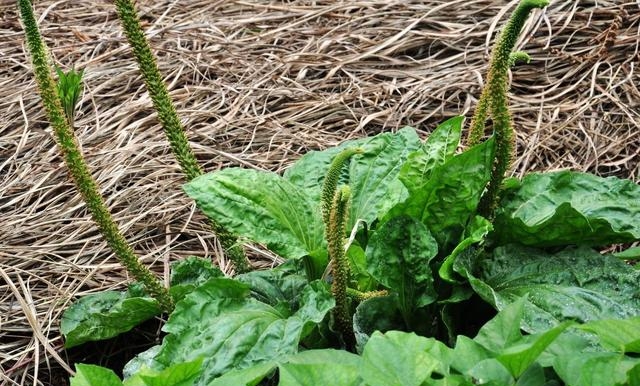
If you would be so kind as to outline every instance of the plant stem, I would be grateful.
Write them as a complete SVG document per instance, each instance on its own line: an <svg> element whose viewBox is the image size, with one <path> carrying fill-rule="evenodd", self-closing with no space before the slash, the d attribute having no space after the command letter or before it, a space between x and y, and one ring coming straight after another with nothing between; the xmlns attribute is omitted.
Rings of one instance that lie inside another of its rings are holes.
<svg viewBox="0 0 640 386"><path fill-rule="evenodd" d="M157 300L164 311L171 312L173 308L173 302L167 290L149 269L142 265L120 232L111 215L85 162L77 144L77 140L65 116L57 91L55 83L51 75L46 49L40 35L31 4L30 0L18 0L20 14L24 24L25 32L37 83L41 95L42 101L67 167L93 218L110 247L123 265L134 278L142 283L150 294Z"/></svg>
<svg viewBox="0 0 640 386"><path fill-rule="evenodd" d="M355 341L347 291L349 276L349 268L344 249L344 234L348 216L350 194L350 190L348 186L343 186L340 190L336 191L330 215L330 219L326 229L330 264L332 264L332 292L336 302L336 306L333 310L333 314L336 327L338 331L341 335L348 350L353 350L355 346Z"/></svg>
<svg viewBox="0 0 640 386"><path fill-rule="evenodd" d="M118 17L130 44L152 101L154 107L170 144L172 152L178 161L188 182L203 174L202 170L190 146L184 129L179 119L175 108L162 79L154 56L140 24L139 18L132 1L128 0L115 0ZM238 273L245 272L250 269L243 250L236 237L215 221L209 218L210 223L213 230L228 257L233 263Z"/></svg>
<svg viewBox="0 0 640 386"><path fill-rule="evenodd" d="M522 0L517 7L503 30L493 51L487 78L487 82L479 100L477 109L472 120L469 142L470 145L478 142L483 133L486 119L487 107L490 109L493 122L494 135L496 139L496 156L489 185L479 204L478 210L479 214L489 219L493 218L494 211L499 199L499 194L505 174L511 164L515 148L515 138L511 116L508 106L508 72L511 62L511 53L516 43L518 37L531 10L535 8L543 8L548 4L548 0Z"/></svg>

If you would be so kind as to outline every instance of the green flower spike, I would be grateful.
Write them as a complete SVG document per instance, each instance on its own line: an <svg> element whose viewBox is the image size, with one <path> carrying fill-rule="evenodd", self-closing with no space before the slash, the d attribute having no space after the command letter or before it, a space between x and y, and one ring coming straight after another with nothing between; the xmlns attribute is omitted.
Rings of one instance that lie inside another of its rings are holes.
<svg viewBox="0 0 640 386"><path fill-rule="evenodd" d="M531 59L531 58L528 53L527 53L523 51L518 51L511 53L509 59L509 67L513 67L521 63L525 63L526 64L530 63Z"/></svg>
<svg viewBox="0 0 640 386"><path fill-rule="evenodd" d="M361 154L365 151L361 148L348 148L337 154L330 165L325 178L321 197L322 215L325 226L329 221L329 217L342 168L345 164L353 155Z"/></svg>
<svg viewBox="0 0 640 386"><path fill-rule="evenodd" d="M389 294L387 290L369 291L364 292L356 290L357 289L347 288L346 290L349 297L359 303L372 298L388 296Z"/></svg>
<svg viewBox="0 0 640 386"><path fill-rule="evenodd" d="M196 158L189 144L188 139L161 76L154 56L140 24L139 18L132 1L128 0L115 0L118 17L137 61L153 104L171 147L172 152L178 161L188 182L203 174ZM213 230L225 252L236 268L237 273L245 272L250 269L243 250L236 237L210 218L209 220Z"/></svg>
<svg viewBox="0 0 640 386"><path fill-rule="evenodd" d="M537 8L543 8L548 5L548 0L522 0L517 7L502 32L494 49L489 67L486 84L482 92L476 111L472 120L468 142L469 147L479 143L484 133L487 111L490 110L496 142L496 156L490 182L480 202L478 211L483 217L492 218L494 209L499 199L499 193L504 176L511 163L515 147L515 139L511 117L508 107L508 69L516 59L529 58L525 53L517 53L512 56L512 50L531 10Z"/></svg>
<svg viewBox="0 0 640 386"><path fill-rule="evenodd" d="M326 231L327 237L329 256L332 269L332 292L336 302L336 306L333 310L333 316L336 329L340 334L348 350L352 350L355 346L355 337L354 335L347 291L349 276L349 268L347 259L345 255L345 229L349 213L350 188L347 186L342 186L335 194Z"/></svg>
<svg viewBox="0 0 640 386"><path fill-rule="evenodd" d="M167 290L149 269L142 265L120 232L104 202L96 183L90 173L77 144L77 140L70 126L71 119L67 121L57 89L51 73L45 46L41 38L31 4L30 0L18 0L20 15L24 25L28 49L30 53L38 88L41 95L42 101L67 167L93 218L107 242L123 265L134 278L142 283L151 296L157 300L164 311L169 312L173 311L173 302ZM80 87L66 87L66 91L78 90ZM69 102L73 100L73 91L70 95ZM76 84L74 79L71 85Z"/></svg>

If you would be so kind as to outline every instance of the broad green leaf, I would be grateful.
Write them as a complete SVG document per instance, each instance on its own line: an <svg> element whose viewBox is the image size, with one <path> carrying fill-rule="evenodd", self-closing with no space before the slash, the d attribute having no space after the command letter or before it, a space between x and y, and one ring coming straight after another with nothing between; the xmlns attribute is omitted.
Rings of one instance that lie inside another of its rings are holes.
<svg viewBox="0 0 640 386"><path fill-rule="evenodd" d="M627 374L628 378L628 385L640 385L640 363L638 363L630 370L629 370Z"/></svg>
<svg viewBox="0 0 640 386"><path fill-rule="evenodd" d="M192 256L186 258L175 262L171 265L171 280L170 292L175 301L181 300L186 294L192 291L198 286L210 279L224 276L221 270L213 265L210 259L205 259Z"/></svg>
<svg viewBox="0 0 640 386"><path fill-rule="evenodd" d="M270 374L274 372L277 366L276 362L265 362L253 366L242 369L233 369L225 373L211 382L208 383L207 386L256 386L265 378Z"/></svg>
<svg viewBox="0 0 640 386"><path fill-rule="evenodd" d="M626 385L633 386L627 382L628 378L628 373L640 361L627 359L624 355L616 353L605 353L581 353L578 355L565 356L556 358L553 368L560 377L567 385L576 386L609 386Z"/></svg>
<svg viewBox="0 0 640 386"><path fill-rule="evenodd" d="M473 385L498 386L504 386L513 385L515 382L509 371L497 359L489 358L479 362L466 373L473 379Z"/></svg>
<svg viewBox="0 0 640 386"><path fill-rule="evenodd" d="M515 378L520 377L537 359L540 355L572 322L565 322L543 333L532 336L527 336L523 341L518 343L503 350L497 358L510 372Z"/></svg>
<svg viewBox="0 0 640 386"><path fill-rule="evenodd" d="M144 369L151 369L159 371L166 368L163 364L155 360L156 357L161 348L161 345L156 345L138 354L132 359L126 363L123 369L123 375L125 380L133 377Z"/></svg>
<svg viewBox="0 0 640 386"><path fill-rule="evenodd" d="M433 284L434 282L433 274L429 265L430 261L436 256L438 249L437 243L425 225L410 217L403 216L394 218L381 225L377 231L372 235L366 250L368 271L377 281L398 295L399 307L409 326L412 312L417 308L433 303L438 298Z"/></svg>
<svg viewBox="0 0 640 386"><path fill-rule="evenodd" d="M402 167L398 176L401 181L410 192L414 192L426 183L430 177L434 168L443 164L453 156L459 144L463 120L464 116L456 116L440 124L429 136L421 148L410 154L407 160Z"/></svg>
<svg viewBox="0 0 640 386"><path fill-rule="evenodd" d="M178 363L163 370L159 371L146 368L143 369L132 377L124 381L124 386L190 386L194 385L196 380L201 373L202 357L193 361L182 363Z"/></svg>
<svg viewBox="0 0 640 386"><path fill-rule="evenodd" d="M640 246L638 247L632 247L622 251L620 252L614 253L612 254L618 258L626 260L640 260Z"/></svg>
<svg viewBox="0 0 640 386"><path fill-rule="evenodd" d="M574 355L578 355L584 352L599 352L603 349L597 342L594 336L580 332L572 328L566 330L555 339L538 358L537 362L544 367L552 367L557 357L569 357Z"/></svg>
<svg viewBox="0 0 640 386"><path fill-rule="evenodd" d="M324 226L321 219L318 202L311 201L303 191L285 179L273 173L237 168L227 168L214 173L205 174L184 185L184 189L189 196L195 200L198 206L206 215L231 232L258 242L266 244L268 248L286 258L299 258L320 249L324 249Z"/></svg>
<svg viewBox="0 0 640 386"><path fill-rule="evenodd" d="M361 375L368 386L386 386L390 385L405 386L421 386L435 372L445 377L449 373L450 349L437 340L423 337L414 334L395 331L391 331L383 335L378 332L374 333L366 344L362 357Z"/></svg>
<svg viewBox="0 0 640 386"><path fill-rule="evenodd" d="M199 382L204 385L232 368L240 369L263 363L297 352L300 339L310 331L309 325L320 323L335 303L325 284L320 282L313 282L303 289L299 309L295 310L288 310L271 306L250 297L250 290L247 285L230 279L212 279L188 295L178 303L163 330L169 333L164 339L156 360L166 366L203 357L203 373Z"/></svg>
<svg viewBox="0 0 640 386"><path fill-rule="evenodd" d="M76 364L76 375L70 378L70 386L122 386L122 383L118 376L110 369L94 365L80 364Z"/></svg>
<svg viewBox="0 0 640 386"><path fill-rule="evenodd" d="M279 365L279 386L300 386L323 385L346 386L354 386L365 385L359 375L362 360L359 356L341 350L324 349L326 350L312 350L299 353L290 357L283 363Z"/></svg>
<svg viewBox="0 0 640 386"><path fill-rule="evenodd" d="M282 269L280 267L268 270L258 270L236 276L235 279L250 286L253 297L262 302L274 306L279 304L286 303L290 308L295 309L299 308L299 304L303 290L307 285L307 279L302 275L294 273L287 269Z"/></svg>
<svg viewBox="0 0 640 386"><path fill-rule="evenodd" d="M640 186L632 181L612 177L604 178L589 174L568 171L545 173L533 173L526 176L518 187L507 191L498 210L494 225L496 240L501 244L516 242L526 245L535 246L554 246L570 244L601 245L634 241L640 239Z"/></svg>
<svg viewBox="0 0 640 386"><path fill-rule="evenodd" d="M545 375L544 368L536 362L531 365L518 379L515 386L546 386L546 379Z"/></svg>
<svg viewBox="0 0 640 386"><path fill-rule="evenodd" d="M383 297L376 297L363 301L357 306L353 320L354 331L357 344L357 351L361 352L372 334L376 331L385 332L392 330L399 330L405 328L405 323L403 318L397 307L398 302L395 296L387 296Z"/></svg>
<svg viewBox="0 0 640 386"><path fill-rule="evenodd" d="M305 154L292 165L284 171L283 177L288 181L303 191L309 198L311 202L320 202L324 180L330 165L336 155L348 148L355 148L362 147L368 142L374 140L377 136L345 141L334 147L331 147L321 151L311 151ZM348 184L348 168L346 168L340 182L342 184ZM388 136L393 134L388 133L378 134Z"/></svg>
<svg viewBox="0 0 640 386"><path fill-rule="evenodd" d="M367 258L364 250L359 245L353 244L349 246L346 255L349 262L351 281L356 289L363 292L374 290L377 288L377 282L371 274L367 270Z"/></svg>
<svg viewBox="0 0 640 386"><path fill-rule="evenodd" d="M420 140L413 128L406 127L395 133L382 133L373 137L344 142L338 146L321 152L311 152L305 155L284 173L284 178L304 190L312 202L319 202L322 185L325 175L332 160L339 152L348 147L362 147L365 154L352 156L349 166L345 171L341 182L350 186L353 193L352 197L351 214L348 227L352 228L358 218L371 223L384 213L396 203L406 198L406 190L397 177L401 166L409 154L421 146Z"/></svg>
<svg viewBox="0 0 640 386"><path fill-rule="evenodd" d="M508 305L493 318L482 327L474 339L478 343L495 353L500 353L504 349L522 338L521 329L521 323L524 310L525 298L520 298Z"/></svg>
<svg viewBox="0 0 640 386"><path fill-rule="evenodd" d="M184 259L176 261L171 264L171 274L170 276L171 286L189 284L200 285L212 278L223 277L224 275L220 269L212 264L211 260L194 256L190 256Z"/></svg>
<svg viewBox="0 0 640 386"><path fill-rule="evenodd" d="M453 351L451 366L453 368L461 373L466 373L478 363L486 359L495 357L495 353L486 348L479 343L463 335L458 335L456 341L455 347Z"/></svg>
<svg viewBox="0 0 640 386"><path fill-rule="evenodd" d="M629 353L640 353L640 317L620 320L618 319L601 320L593 321L576 327L576 328L596 334L599 338L599 343L608 349L616 352Z"/></svg>
<svg viewBox="0 0 640 386"><path fill-rule="evenodd" d="M351 213L348 228L352 228L359 218L370 224L383 215L393 206L407 197L406 189L397 178L402 165L410 153L417 149L421 144L420 140L413 128L406 127L394 134L389 133L376 136L370 141L362 145L364 149L364 154L352 158L350 167L348 184L353 192L351 204Z"/></svg>
<svg viewBox="0 0 640 386"><path fill-rule="evenodd" d="M454 263L457 256L472 245L482 242L487 234L493 229L492 225L486 218L479 216L474 216L465 230L465 234L463 238L449 255L444 260L439 270L439 276L444 280L453 283L460 283L454 272Z"/></svg>
<svg viewBox="0 0 640 386"><path fill-rule="evenodd" d="M405 214L417 219L425 224L442 247L457 242L469 219L475 212L482 193L489 180L492 166L495 140L491 139L475 146L464 152L455 156L442 165L434 169L428 182L410 195L408 199L391 210L386 218L395 217Z"/></svg>
<svg viewBox="0 0 640 386"><path fill-rule="evenodd" d="M500 310L520 297L528 295L525 305L522 327L530 333L544 332L564 320L583 322L595 320L628 318L640 315L640 272L611 255L602 255L586 247L569 248L557 253L550 253L531 248L510 245L494 249L492 254L483 256L475 264L472 260L473 256L462 255L456 262L458 272L464 272L475 291L485 300Z"/></svg>
<svg viewBox="0 0 640 386"><path fill-rule="evenodd" d="M70 348L86 342L108 339L130 330L136 326L160 313L160 308L156 300L148 297L141 297L130 291L125 292L106 291L85 296L73 303L63 314L60 329L65 338L65 347Z"/></svg>

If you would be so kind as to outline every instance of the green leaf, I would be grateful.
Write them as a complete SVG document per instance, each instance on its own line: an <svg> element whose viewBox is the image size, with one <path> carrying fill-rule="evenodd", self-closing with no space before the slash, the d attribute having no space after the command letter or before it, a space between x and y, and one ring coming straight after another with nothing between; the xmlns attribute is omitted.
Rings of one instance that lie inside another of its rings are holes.
<svg viewBox="0 0 640 386"><path fill-rule="evenodd" d="M348 386L355 386L364 385L359 375L361 362L361 358L354 354L343 351L328 349L323 350L312 350L299 353L290 357L286 362L279 365L279 386L300 386L323 385Z"/></svg>
<svg viewBox="0 0 640 386"><path fill-rule="evenodd" d="M463 238L449 255L444 260L439 270L439 275L442 279L451 283L460 283L454 272L454 263L457 256L472 245L482 242L486 236L493 228L491 222L483 217L479 216L474 216L465 230L465 234Z"/></svg>
<svg viewBox="0 0 640 386"><path fill-rule="evenodd" d="M325 284L320 282L313 282L303 289L299 309L295 310L274 307L249 297L249 286L230 279L212 279L201 286L178 303L163 330L169 333L165 338L158 354L155 359L165 366L192 360L203 356L203 374L200 382L209 382L232 368L239 369L245 368L297 352L299 340L312 330L308 327L321 322L335 303Z"/></svg>
<svg viewBox="0 0 640 386"><path fill-rule="evenodd" d="M406 214L417 219L426 224L429 229L441 246L456 243L469 219L475 212L482 193L489 180L492 166L495 142L492 138L452 158L442 165L434 169L428 182L410 195L408 199L391 210L387 218L396 217L402 214Z"/></svg>
<svg viewBox="0 0 640 386"><path fill-rule="evenodd" d="M395 331L391 331L383 335L378 332L374 333L366 344L362 357L361 375L368 386L386 386L390 385L405 386L421 386L435 372L445 377L449 373L450 349L437 340L423 337L414 334Z"/></svg>
<svg viewBox="0 0 640 386"><path fill-rule="evenodd" d="M533 173L526 176L518 187L507 191L498 210L494 225L497 242L503 245L515 241L522 244L534 246L554 246L570 244L595 245L606 245L634 241L640 239L640 186L632 181L612 177L604 178L589 174L567 171L546 173Z"/></svg>
<svg viewBox="0 0 640 386"><path fill-rule="evenodd" d="M370 337L375 331L386 332L392 330L399 330L405 327L405 323L403 318L397 307L398 301L395 296L386 296L382 297L376 297L368 299L358 304L353 318L354 332L357 342L356 347L358 352L362 352L363 348Z"/></svg>
<svg viewBox="0 0 640 386"><path fill-rule="evenodd" d="M371 237L366 253L369 273L380 283L398 295L399 307L406 321L410 325L410 317L415 309L432 303L438 298L434 286L434 279L429 263L436 256L438 249L437 243L428 230L422 223L410 217L403 216L391 219L382 225Z"/></svg>
<svg viewBox="0 0 640 386"><path fill-rule="evenodd" d="M304 190L313 202L319 202L324 177L333 158L341 151L350 147L359 147L364 150L364 154L355 156L351 159L349 168L342 177L341 183L351 186L353 192L350 219L347 228L352 228L358 218L371 223L396 203L406 198L406 190L397 177L401 166L409 154L421 146L420 140L413 128L406 127L395 133L382 133L373 137L343 142L339 146L319 152L311 152L305 155L284 173L284 178Z"/></svg>
<svg viewBox="0 0 640 386"><path fill-rule="evenodd" d="M638 363L630 370L629 370L627 374L628 378L628 385L640 385L640 363Z"/></svg>
<svg viewBox="0 0 640 386"><path fill-rule="evenodd" d="M473 379L473 385L498 386L514 385L514 380L510 373L497 359L489 358L479 362L466 373Z"/></svg>
<svg viewBox="0 0 640 386"><path fill-rule="evenodd" d="M132 377L124 381L124 386L193 386L201 371L202 359L199 358L194 361L176 364L161 371L154 370L146 368L143 369Z"/></svg>
<svg viewBox="0 0 640 386"><path fill-rule="evenodd" d="M201 258L194 256L190 256L184 259L176 261L171 264L171 273L170 278L171 286L190 284L199 285L213 278L223 277L224 275L220 269L212 264L212 260Z"/></svg>
<svg viewBox="0 0 640 386"><path fill-rule="evenodd" d="M474 340L462 335L458 335L452 357L451 366L453 368L461 373L466 373L478 363L486 359L493 358L495 354Z"/></svg>
<svg viewBox="0 0 640 386"><path fill-rule="evenodd" d="M515 378L520 377L537 359L540 355L566 328L572 324L572 322L565 322L546 332L532 336L527 336L524 341L503 350L497 358L509 371Z"/></svg>
<svg viewBox="0 0 640 386"><path fill-rule="evenodd" d="M622 354L612 353L581 353L578 355L564 356L556 358L553 368L559 376L567 385L576 386L602 386L633 385L627 382L627 374L633 367L639 363L638 360L630 360L625 358Z"/></svg>
<svg viewBox="0 0 640 386"><path fill-rule="evenodd" d="M541 365L536 362L531 365L519 378L514 386L546 386L546 379L544 369Z"/></svg>
<svg viewBox="0 0 640 386"><path fill-rule="evenodd" d="M434 168L443 164L453 156L459 144L463 120L464 116L456 116L442 123L433 131L420 149L410 154L401 169L398 177L409 191L413 192L417 190L427 182L431 175Z"/></svg>
<svg viewBox="0 0 640 386"><path fill-rule="evenodd" d="M640 353L640 317L635 317L630 319L618 320L614 319L593 321L576 327L581 330L592 332L599 337L599 343L611 351L625 353Z"/></svg>
<svg viewBox="0 0 640 386"><path fill-rule="evenodd" d="M111 370L100 366L83 364L76 364L76 375L70 378L70 386L122 386L122 383L118 376Z"/></svg>
<svg viewBox="0 0 640 386"><path fill-rule="evenodd" d="M525 298L520 298L508 305L493 318L482 327L474 339L478 343L495 353L498 353L515 342L521 339L521 322L524 310Z"/></svg>
<svg viewBox="0 0 640 386"><path fill-rule="evenodd" d="M160 314L161 310L156 300L151 298L134 296L131 291L123 292L106 291L95 294L87 295L74 302L63 314L60 327L61 332L65 337L65 347L70 348L86 342L108 339L127 331L156 315Z"/></svg>
<svg viewBox="0 0 640 386"><path fill-rule="evenodd" d="M289 308L295 309L299 308L299 305L304 288L308 285L307 279L302 275L278 267L270 270L258 270L236 276L235 279L250 286L253 297L262 302L274 306L285 303L287 304Z"/></svg>
<svg viewBox="0 0 640 386"><path fill-rule="evenodd" d="M362 145L365 154L353 157L349 171L349 185L353 193L351 203L351 212L348 229L352 228L355 224L356 220L361 219L370 224L383 215L392 207L406 198L407 194L403 185L397 178L402 165L410 153L418 148L422 144L413 128L406 127L394 134L389 133L378 135L368 142Z"/></svg>
<svg viewBox="0 0 640 386"><path fill-rule="evenodd" d="M351 244L346 252L346 256L349 262L351 281L356 289L363 292L374 290L377 288L377 282L371 274L367 270L367 258L364 250L359 245Z"/></svg>
<svg viewBox="0 0 640 386"><path fill-rule="evenodd" d="M456 262L458 271L466 274L474 290L485 300L500 310L520 297L528 295L521 327L530 333L543 332L565 320L584 322L595 320L628 318L640 314L640 271L636 270L610 255L602 255L586 247L569 248L557 253L550 253L531 248L509 245L504 247L496 248L491 255L485 255L477 262L472 261L473 256L462 255Z"/></svg>
<svg viewBox="0 0 640 386"><path fill-rule="evenodd" d="M275 362L269 361L242 369L234 369L227 372L207 384L207 386L256 386L266 377L274 371L277 366Z"/></svg>
<svg viewBox="0 0 640 386"><path fill-rule="evenodd" d="M233 233L267 245L268 248L286 258L299 258L325 247L324 238L324 225L322 224L318 202L311 201L305 192L277 174L238 168L227 168L214 173L205 174L184 185L184 189L189 196L194 199L205 214Z"/></svg>
<svg viewBox="0 0 640 386"><path fill-rule="evenodd" d="M285 179L305 192L310 201L319 203L321 200L321 195L325 177L330 166L333 160L339 153L348 148L356 148L363 147L365 143L374 140L377 136L345 141L336 146L320 151L311 151L305 154L290 167L285 170L283 176ZM339 184L348 184L348 171L342 176ZM380 135L388 136L393 134L385 133Z"/></svg>
<svg viewBox="0 0 640 386"><path fill-rule="evenodd" d="M170 288L170 292L175 301L179 301L188 293L192 291L197 287L210 279L224 276L221 270L213 265L210 259L205 259L192 256L186 258L172 263L170 280L171 284Z"/></svg>
<svg viewBox="0 0 640 386"><path fill-rule="evenodd" d="M70 125L73 126L75 118L75 111L77 103L83 88L82 83L83 70L75 71L75 69L71 69L66 73L60 68L56 67L56 72L58 76L57 87L58 95L65 114Z"/></svg>
<svg viewBox="0 0 640 386"><path fill-rule="evenodd" d="M614 253L612 254L618 258L626 260L640 260L640 246L638 247L632 247L622 251L620 252Z"/></svg>

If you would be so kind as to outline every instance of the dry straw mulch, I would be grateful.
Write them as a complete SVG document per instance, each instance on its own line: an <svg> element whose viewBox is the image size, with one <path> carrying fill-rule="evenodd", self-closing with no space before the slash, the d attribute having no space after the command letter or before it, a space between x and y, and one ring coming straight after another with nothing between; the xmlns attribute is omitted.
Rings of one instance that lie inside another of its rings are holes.
<svg viewBox="0 0 640 386"><path fill-rule="evenodd" d="M307 151L333 146L340 141L414 125L425 138L436 123L456 114L471 115L487 68L488 48L505 16L517 2L478 0L444 1L156 1L136 1L169 88L199 159L209 172L230 165L280 171ZM76 297L108 289L123 289L128 279L97 232L67 174L45 119L28 61L15 1L1 0L0 5L0 369L0 384L52 384L50 369L64 369L66 359L58 329L61 313ZM166 142L110 2L45 0L34 2L43 34L57 65L85 69L85 88L77 121L77 133L88 162L119 225L144 262L166 278L169 262L191 254L213 258L229 273L230 267L221 256L203 218L180 189L183 179ZM513 69L512 102L518 136L518 155L512 173L566 168L639 179L640 126L639 55L640 3L631 0L553 1L549 8L531 16L519 44L532 56L533 62ZM273 260L257 255L255 266L273 264Z"/></svg>

